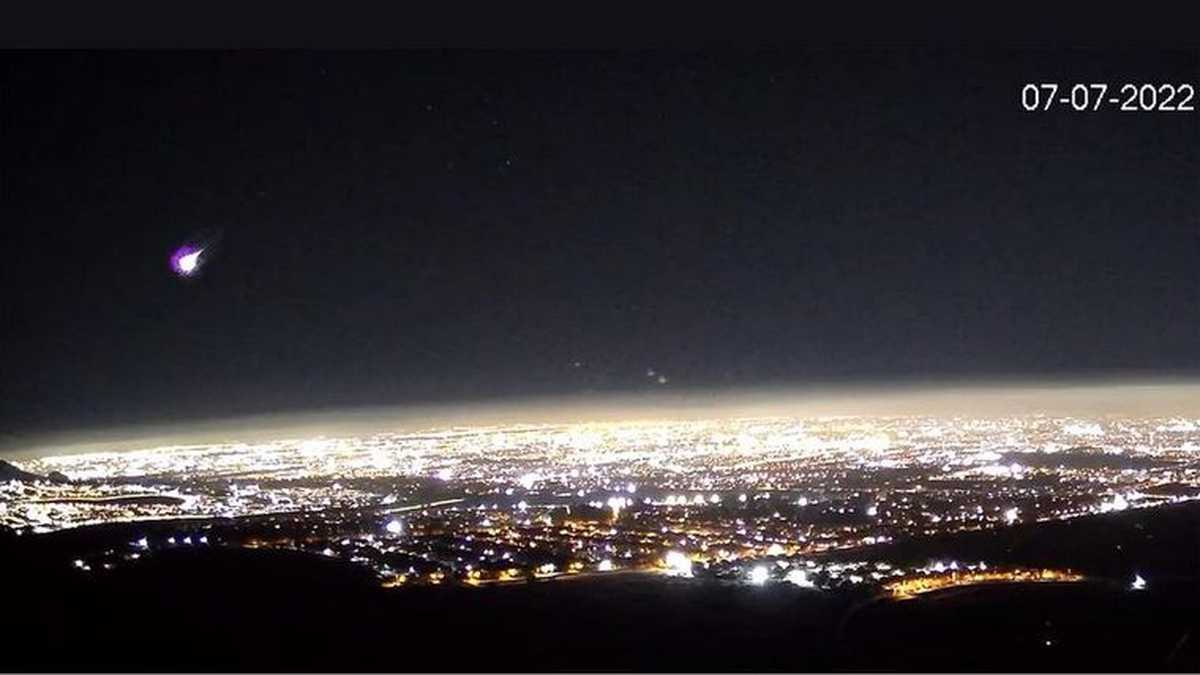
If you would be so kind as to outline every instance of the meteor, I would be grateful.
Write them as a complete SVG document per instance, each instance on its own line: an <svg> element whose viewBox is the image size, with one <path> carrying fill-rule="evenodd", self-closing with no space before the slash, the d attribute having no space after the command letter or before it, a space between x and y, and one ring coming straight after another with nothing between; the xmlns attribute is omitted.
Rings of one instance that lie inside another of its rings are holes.
<svg viewBox="0 0 1200 675"><path fill-rule="evenodd" d="M221 235L220 230L208 230L196 234L180 245L173 251L169 259L171 271L179 277L197 277L216 251Z"/></svg>
<svg viewBox="0 0 1200 675"><path fill-rule="evenodd" d="M176 264L176 268L179 273L186 275L192 274L198 267L200 255L204 252L204 248L190 253L179 256Z"/></svg>
<svg viewBox="0 0 1200 675"><path fill-rule="evenodd" d="M170 265L173 272L182 277L189 277L193 275L200 269L202 261L200 256L207 250L190 245L185 245L175 250L170 259Z"/></svg>

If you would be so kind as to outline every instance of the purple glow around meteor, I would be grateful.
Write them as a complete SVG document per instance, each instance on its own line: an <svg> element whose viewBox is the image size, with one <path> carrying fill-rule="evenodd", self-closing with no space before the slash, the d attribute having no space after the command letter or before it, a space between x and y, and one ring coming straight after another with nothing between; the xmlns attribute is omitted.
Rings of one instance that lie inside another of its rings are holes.
<svg viewBox="0 0 1200 675"><path fill-rule="evenodd" d="M222 238L222 230L210 228L196 232L183 241L171 254L169 258L169 263L171 271L180 278L188 278L199 277L204 273L204 269L217 252Z"/></svg>
<svg viewBox="0 0 1200 675"><path fill-rule="evenodd" d="M172 255L170 259L171 269L178 275L187 277L192 275L198 270L200 263L200 257L204 249L195 247L191 245L184 245L177 249Z"/></svg>

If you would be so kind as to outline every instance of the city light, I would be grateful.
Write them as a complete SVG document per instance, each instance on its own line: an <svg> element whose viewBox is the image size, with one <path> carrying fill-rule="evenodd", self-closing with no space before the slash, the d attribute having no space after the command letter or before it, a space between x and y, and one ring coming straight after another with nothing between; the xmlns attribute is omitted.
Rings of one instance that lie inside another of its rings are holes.
<svg viewBox="0 0 1200 675"><path fill-rule="evenodd" d="M814 585L809 579L806 571L799 569L792 569L785 576L785 581L804 588L812 588Z"/></svg>
<svg viewBox="0 0 1200 675"><path fill-rule="evenodd" d="M683 553L676 551L670 551L665 555L664 562L668 574L674 576L690 577L693 576L692 561Z"/></svg>
<svg viewBox="0 0 1200 675"><path fill-rule="evenodd" d="M764 566L759 565L752 568L748 576L748 579L751 584L757 585L761 585L765 584L769 577L769 570Z"/></svg>
<svg viewBox="0 0 1200 675"><path fill-rule="evenodd" d="M890 583L914 570L870 567L871 549L887 542L1171 505L1200 496L1200 426L1177 418L1093 422L1105 433L1080 447L1058 418L1037 416L975 419L891 418L804 420L784 417L564 425L518 425L349 437L318 436L246 443L153 447L122 452L66 454L22 461L19 468L36 474L65 473L73 481L0 482L0 523L19 533L38 533L91 525L179 520L208 534L132 535L121 552L83 560L90 569L129 563L129 547L152 556L159 541L167 548L190 542L303 551L373 568L384 581L404 572L407 584L462 583L473 586L529 578L555 579L579 572L658 569L671 576L726 579L751 584L775 572L793 586L825 589ZM929 577L991 573L990 566L944 559L919 574ZM831 552L843 555L843 563L822 559Z"/></svg>

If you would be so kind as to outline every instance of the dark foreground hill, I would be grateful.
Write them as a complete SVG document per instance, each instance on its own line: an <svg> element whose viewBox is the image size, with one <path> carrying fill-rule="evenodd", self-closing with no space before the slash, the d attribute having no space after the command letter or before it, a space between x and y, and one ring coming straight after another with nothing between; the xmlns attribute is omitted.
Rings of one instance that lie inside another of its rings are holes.
<svg viewBox="0 0 1200 675"><path fill-rule="evenodd" d="M1024 523L1004 528L897 541L868 549L870 557L902 564L920 564L935 559L969 561L983 560L994 563L1042 567L1068 567L1087 574L1128 581L1136 573L1153 579L1172 578L1194 579L1200 576L1200 502L1186 502L1166 507L1115 512L1046 523ZM862 550L836 554L842 558L858 558L865 554Z"/></svg>
<svg viewBox="0 0 1200 675"><path fill-rule="evenodd" d="M12 480L27 482L33 482L46 479L45 477L25 471L13 464L4 460L0 460L0 482L6 482Z"/></svg>
<svg viewBox="0 0 1200 675"><path fill-rule="evenodd" d="M1187 574L1200 504L1127 514L1071 525L1078 538L1061 540L1063 546L1087 540L1081 554L1137 545L1137 554L1161 561L1179 558L1178 565L1155 564L1149 589L1135 593L1115 583L1067 587L1012 586L953 591L908 602L865 602L866 598L773 585L761 588L630 575L478 589L444 588L381 589L366 572L326 559L285 552L220 549L175 550L109 573L78 574L62 557L61 543L85 538L81 532L62 538L3 537L9 571L1 630L5 637L6 670L200 670L397 671L664 670L668 671L939 670L1161 670L1196 671L1200 598L1196 576ZM1004 552L1011 538L1042 543L1016 548L1035 558L1056 548L1032 526L1024 532L972 536L962 558L971 558L981 548ZM914 556L932 553L912 542Z"/></svg>
<svg viewBox="0 0 1200 675"><path fill-rule="evenodd" d="M1195 583L1162 585L1150 591L1132 592L1101 585L1080 584L1009 586L985 586L955 590L910 601L873 604L850 617L840 638L839 668L852 670L1061 672L1084 671L1154 672L1169 671L1195 672L1200 662L1197 621L1200 604Z"/></svg>

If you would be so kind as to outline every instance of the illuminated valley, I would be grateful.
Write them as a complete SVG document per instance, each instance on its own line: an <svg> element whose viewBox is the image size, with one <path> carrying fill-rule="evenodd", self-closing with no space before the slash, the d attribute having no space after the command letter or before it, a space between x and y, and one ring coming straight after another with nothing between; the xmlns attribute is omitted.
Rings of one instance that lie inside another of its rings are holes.
<svg viewBox="0 0 1200 675"><path fill-rule="evenodd" d="M938 416L789 418L785 417L458 427L435 431L148 448L127 451L45 456L19 464L24 471L51 478L0 483L0 514L6 527L31 536L72 528L117 523L176 522L168 535L133 535L127 545L73 561L83 571L113 568L165 548L212 545L299 550L372 568L384 585L441 584L478 585L634 571L822 588L889 583L915 572L872 560L872 547L894 541L1166 505L1200 497L1200 420L1185 418L1089 418L1034 415L981 418ZM823 558L833 552L854 552L854 560Z"/></svg>

